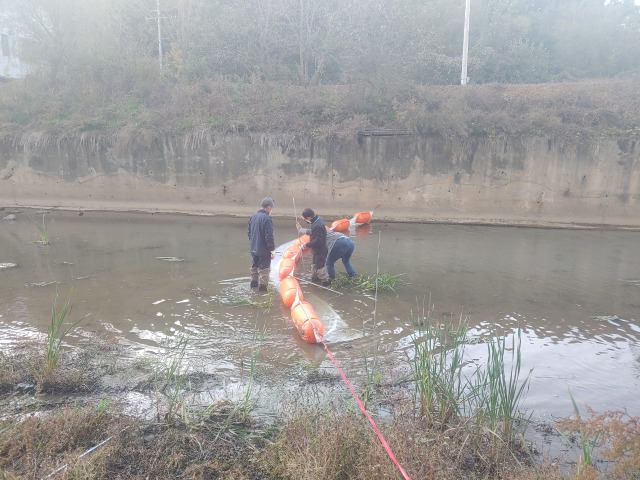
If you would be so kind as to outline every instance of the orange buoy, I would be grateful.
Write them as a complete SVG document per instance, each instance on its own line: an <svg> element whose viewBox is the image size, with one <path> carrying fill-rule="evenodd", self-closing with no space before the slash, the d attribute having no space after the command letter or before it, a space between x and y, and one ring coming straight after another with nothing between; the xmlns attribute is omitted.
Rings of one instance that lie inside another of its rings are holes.
<svg viewBox="0 0 640 480"><path fill-rule="evenodd" d="M369 212L365 211L363 212L359 212L354 215L353 220L354 223L357 224L367 223L371 221L372 217L372 212Z"/></svg>
<svg viewBox="0 0 640 480"><path fill-rule="evenodd" d="M285 258L293 258L297 256L295 255L298 255L300 251L300 247L298 245L297 249L294 245L289 246L284 252L282 256L283 260Z"/></svg>
<svg viewBox="0 0 640 480"><path fill-rule="evenodd" d="M281 280L280 285L280 292L284 305L291 308L297 297L300 301L304 299L303 294L298 281L292 276L288 276Z"/></svg>
<svg viewBox="0 0 640 480"><path fill-rule="evenodd" d="M305 244L310 241L310 235L304 234L305 235L301 235L298 239L294 240L292 247L299 249L302 244Z"/></svg>
<svg viewBox="0 0 640 480"><path fill-rule="evenodd" d="M298 299L291 308L291 316L302 338L308 343L317 343L324 334L324 326L318 318L313 306L308 302Z"/></svg>
<svg viewBox="0 0 640 480"><path fill-rule="evenodd" d="M343 219L335 220L332 224L330 230L340 232L348 230L351 224L350 220L345 218Z"/></svg>
<svg viewBox="0 0 640 480"><path fill-rule="evenodd" d="M285 278L289 276L295 275L296 260L292 258L285 258L280 261L279 270L279 278L281 281Z"/></svg>

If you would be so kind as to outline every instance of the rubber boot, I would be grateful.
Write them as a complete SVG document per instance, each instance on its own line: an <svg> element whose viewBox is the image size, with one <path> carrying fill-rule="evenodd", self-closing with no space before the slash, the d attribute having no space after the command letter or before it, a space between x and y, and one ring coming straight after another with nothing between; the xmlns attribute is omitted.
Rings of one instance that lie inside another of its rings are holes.
<svg viewBox="0 0 640 480"><path fill-rule="evenodd" d="M327 267L322 267L324 268L317 269L316 274L318 278L322 285L323 286L327 287L331 284L331 280L327 272Z"/></svg>
<svg viewBox="0 0 640 480"><path fill-rule="evenodd" d="M268 281L269 283L269 278L270 268L267 268L263 269L259 269L258 272L258 290L261 291L267 291Z"/></svg>
<svg viewBox="0 0 640 480"><path fill-rule="evenodd" d="M258 277L259 279L258 269L252 266L251 271L251 277L250 288L254 288L258 287Z"/></svg>

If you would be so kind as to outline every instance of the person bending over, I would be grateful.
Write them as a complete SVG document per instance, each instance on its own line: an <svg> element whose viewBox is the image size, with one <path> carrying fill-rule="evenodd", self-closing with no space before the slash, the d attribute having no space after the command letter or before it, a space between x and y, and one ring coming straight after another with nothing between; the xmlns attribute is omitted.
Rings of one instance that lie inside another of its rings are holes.
<svg viewBox="0 0 640 480"><path fill-rule="evenodd" d="M350 259L354 251L355 247L354 243L351 238L339 232L329 230L327 233L327 238L326 242L327 246L328 254L326 262L327 272L331 280L335 279L335 270L334 265L337 260L341 259L347 274L351 277L355 277L357 274L350 261Z"/></svg>

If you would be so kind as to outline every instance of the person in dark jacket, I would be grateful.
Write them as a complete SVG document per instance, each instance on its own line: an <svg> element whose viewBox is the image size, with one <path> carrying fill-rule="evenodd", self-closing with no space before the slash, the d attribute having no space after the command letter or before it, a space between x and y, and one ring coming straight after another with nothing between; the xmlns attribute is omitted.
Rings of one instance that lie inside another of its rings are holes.
<svg viewBox="0 0 640 480"><path fill-rule="evenodd" d="M252 258L251 275L251 279L250 286L253 288L257 287L261 291L267 291L271 261L274 257L275 243L273 232L273 224L270 215L274 205L273 198L267 197L262 200L261 205L262 208L251 216L248 222L248 237L250 241L250 250Z"/></svg>
<svg viewBox="0 0 640 480"><path fill-rule="evenodd" d="M313 252L312 281L322 283L323 286L330 286L330 279L327 273L326 262L328 252L326 243L327 231L323 221L311 208L306 208L302 213L301 219L310 224L311 229L304 229L297 223L299 233L301 230L310 235L310 241L301 245L301 249L311 248Z"/></svg>

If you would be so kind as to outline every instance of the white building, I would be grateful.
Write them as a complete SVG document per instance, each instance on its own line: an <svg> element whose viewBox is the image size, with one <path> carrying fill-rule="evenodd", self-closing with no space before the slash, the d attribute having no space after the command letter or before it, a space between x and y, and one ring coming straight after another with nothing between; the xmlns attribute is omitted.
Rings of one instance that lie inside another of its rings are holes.
<svg viewBox="0 0 640 480"><path fill-rule="evenodd" d="M4 7L0 12L0 80L7 79L18 78L24 76L27 70L27 66L21 58L21 52L27 42L26 38L19 34L13 11L9 8Z"/></svg>

